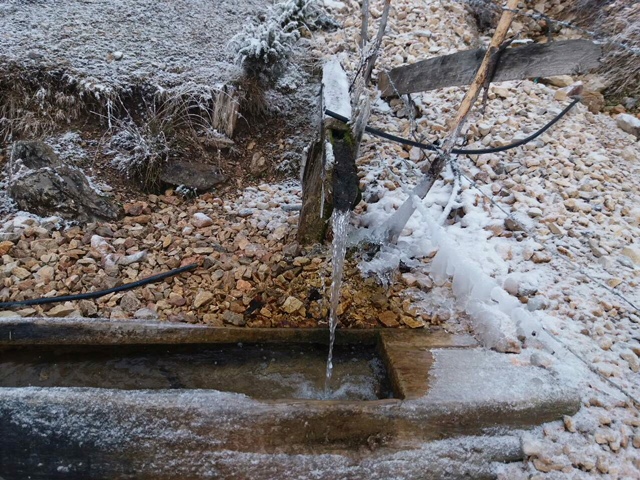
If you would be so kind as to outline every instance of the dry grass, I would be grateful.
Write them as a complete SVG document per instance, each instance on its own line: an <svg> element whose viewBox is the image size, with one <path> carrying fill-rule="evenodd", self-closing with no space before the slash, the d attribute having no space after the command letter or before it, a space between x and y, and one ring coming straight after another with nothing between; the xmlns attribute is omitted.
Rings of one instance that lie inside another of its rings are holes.
<svg viewBox="0 0 640 480"><path fill-rule="evenodd" d="M137 181L144 191L156 191L161 185L161 173L164 167L172 158L184 156L184 150L199 151L201 157L206 156L202 144L214 144L226 138L225 133L232 135L237 120L239 104L235 88L230 87L216 90L196 88L192 85L186 85L171 93L162 92L150 101L144 101L145 109L132 113L121 103L110 111L107 153L115 155L112 164L128 178Z"/></svg>
<svg viewBox="0 0 640 480"><path fill-rule="evenodd" d="M5 72L0 71L0 141L8 142L18 138L43 136L58 128L62 124L68 124L76 120L96 106L90 99L82 98L75 94L73 87L65 83L63 79L58 79L51 75L34 75L28 72L14 68Z"/></svg>
<svg viewBox="0 0 640 480"><path fill-rule="evenodd" d="M152 191L160 187L160 170L173 156L178 155L187 147L192 151L202 149L202 142L208 140L219 141L232 136L236 127L242 94L237 87L229 86L214 88L189 82L171 90L153 90L142 85L132 88L127 92L90 92L82 85L67 81L65 77L45 72L35 72L15 67L0 72L0 143L8 143L20 139L42 138L70 128L77 128L80 121L85 129L88 123L95 132L103 131L102 137L110 152L115 155L114 165L123 175L139 183L144 190Z"/></svg>
<svg viewBox="0 0 640 480"><path fill-rule="evenodd" d="M640 3L627 0L614 2L589 16L587 22L591 23L596 32L602 32L602 36L610 41L604 45L603 66L599 72L610 82L606 92L607 96L630 96L640 98ZM587 0L579 0L578 4L583 4ZM577 5L578 11L585 11ZM593 3L597 0L589 0Z"/></svg>
<svg viewBox="0 0 640 480"><path fill-rule="evenodd" d="M72 82L59 72L34 71L14 65L0 67L0 141L7 142L22 138L41 138L78 120L99 123L104 120L108 128L112 127L111 120L138 114L145 116L148 112L134 112L140 105L157 104L163 105L152 117L167 116L167 122L176 117L192 126L216 130L231 137L235 129L239 112L240 101L238 89L232 86L210 87L189 83L183 84L171 90L154 90L143 85L135 86L121 92L100 90L95 92L86 88L89 83Z"/></svg>

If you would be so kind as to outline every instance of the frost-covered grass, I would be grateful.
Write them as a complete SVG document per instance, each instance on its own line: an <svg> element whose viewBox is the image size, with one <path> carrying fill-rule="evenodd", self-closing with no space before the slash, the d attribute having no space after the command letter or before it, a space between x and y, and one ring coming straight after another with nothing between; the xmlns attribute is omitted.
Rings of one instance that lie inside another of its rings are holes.
<svg viewBox="0 0 640 480"><path fill-rule="evenodd" d="M111 138L107 152L115 155L112 161L113 166L127 177L139 181L144 189L151 190L159 186L159 177L163 167L169 159L171 151L171 137L163 130L161 125L158 127L145 123L141 126L131 120L127 121L118 121L115 127L116 132Z"/></svg>
<svg viewBox="0 0 640 480"><path fill-rule="evenodd" d="M230 86L241 77L243 71L234 64L235 52L227 46L228 41L241 27L247 18L256 17L266 10L266 0L254 0L209 2L205 1L98 0L93 2L32 2L10 1L0 2L0 16L3 20L3 33L0 37L0 140L8 141L17 137L43 136L64 125L96 112L103 117L120 114L116 107L125 102L130 110L143 99L147 101L181 98L191 106L197 102L209 109L200 113L212 117L213 127L231 136L237 118L238 94Z"/></svg>
<svg viewBox="0 0 640 480"><path fill-rule="evenodd" d="M180 128L185 126L185 119L180 116L181 110L171 110L172 104L163 104L159 106L152 104L147 107L145 116L137 123L131 116L123 119L112 119L111 137L105 149L106 154L115 155L111 163L116 169L127 177L140 183L144 190L152 191L160 186L160 173L177 146L177 136Z"/></svg>

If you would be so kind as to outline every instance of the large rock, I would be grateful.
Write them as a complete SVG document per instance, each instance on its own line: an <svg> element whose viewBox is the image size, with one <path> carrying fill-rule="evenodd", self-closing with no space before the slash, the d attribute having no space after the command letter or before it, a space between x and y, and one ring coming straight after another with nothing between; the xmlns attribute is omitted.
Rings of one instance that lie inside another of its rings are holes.
<svg viewBox="0 0 640 480"><path fill-rule="evenodd" d="M560 88L566 87L571 85L575 82L572 77L568 75L560 75L556 76L549 77L544 79L545 83L547 83Z"/></svg>
<svg viewBox="0 0 640 480"><path fill-rule="evenodd" d="M218 172L216 168L208 164L171 161L166 166L160 176L162 181L175 186L183 185L189 188L194 189L200 192L208 191L218 184L226 181L227 177Z"/></svg>
<svg viewBox="0 0 640 480"><path fill-rule="evenodd" d="M619 128L626 132L636 136L636 138L640 139L640 119L632 115L623 113L616 117L616 122Z"/></svg>
<svg viewBox="0 0 640 480"><path fill-rule="evenodd" d="M75 167L64 165L49 146L39 141L19 141L14 144L8 170L10 179L9 186L9 194L22 210L42 216L56 215L65 219L85 223L97 221L115 221L120 215L122 209L110 199L101 195L92 188L87 178L82 171Z"/></svg>
<svg viewBox="0 0 640 480"><path fill-rule="evenodd" d="M605 105L605 99L602 93L585 89L582 94L582 102L588 109L591 113L595 114L600 112L604 109Z"/></svg>

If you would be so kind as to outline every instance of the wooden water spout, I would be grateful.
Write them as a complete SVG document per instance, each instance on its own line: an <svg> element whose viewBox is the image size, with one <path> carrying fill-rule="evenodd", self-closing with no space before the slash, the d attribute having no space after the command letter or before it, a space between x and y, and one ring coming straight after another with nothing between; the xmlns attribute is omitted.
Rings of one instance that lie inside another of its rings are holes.
<svg viewBox="0 0 640 480"><path fill-rule="evenodd" d="M321 118L319 132L309 149L302 176L303 200L298 229L298 243L303 244L323 243L325 237L329 220L334 209L340 211L349 211L354 207L360 196L356 164L358 149L364 128L358 127L365 122L357 121L355 125L346 124L324 115L325 108L352 119L352 112L347 75L335 58L324 66L321 102ZM358 118L365 116L363 112Z"/></svg>

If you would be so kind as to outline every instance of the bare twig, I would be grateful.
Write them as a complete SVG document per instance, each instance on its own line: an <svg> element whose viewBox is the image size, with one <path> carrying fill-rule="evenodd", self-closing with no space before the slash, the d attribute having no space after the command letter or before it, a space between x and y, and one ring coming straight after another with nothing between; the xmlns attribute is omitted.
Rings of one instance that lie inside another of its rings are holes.
<svg viewBox="0 0 640 480"><path fill-rule="evenodd" d="M450 161L450 154L461 132L468 115L482 88L489 73L489 69L495 54L505 39L514 15L513 11L517 6L519 0L508 0L507 7L503 12L489 47L485 55L474 80L470 86L460 106L451 130L444 142L441 150L409 197L398 210L383 226L383 233L386 241L395 243L406 224L415 210L414 197L424 199L440 174L443 168Z"/></svg>
<svg viewBox="0 0 640 480"><path fill-rule="evenodd" d="M361 42L360 47L363 52L368 40L368 29L369 7L369 0L362 0L361 25Z"/></svg>
<svg viewBox="0 0 640 480"><path fill-rule="evenodd" d="M366 68L364 74L365 85L369 85L371 74L376 62L379 50L381 46L387 23L390 8L391 0L385 0L383 12L374 46L367 61Z"/></svg>

